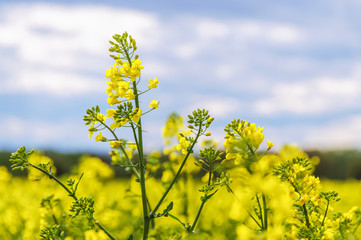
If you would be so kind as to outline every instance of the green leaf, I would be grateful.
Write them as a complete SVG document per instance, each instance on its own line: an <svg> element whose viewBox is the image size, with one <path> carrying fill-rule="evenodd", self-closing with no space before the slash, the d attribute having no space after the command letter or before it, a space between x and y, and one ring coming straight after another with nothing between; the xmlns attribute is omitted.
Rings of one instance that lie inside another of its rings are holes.
<svg viewBox="0 0 361 240"><path fill-rule="evenodd" d="M163 213L159 213L155 215L154 214L154 218L162 217L162 216L166 217L170 214L169 213L173 208L173 202L171 202L167 207L167 208L163 210Z"/></svg>
<svg viewBox="0 0 361 240"><path fill-rule="evenodd" d="M176 220L177 221L187 230L191 227L189 223L186 224L184 223L178 218L171 214L168 214L168 216Z"/></svg>
<svg viewBox="0 0 361 240"><path fill-rule="evenodd" d="M204 201L205 202L209 200L218 190L217 188L217 190L209 195L201 196L201 201Z"/></svg>

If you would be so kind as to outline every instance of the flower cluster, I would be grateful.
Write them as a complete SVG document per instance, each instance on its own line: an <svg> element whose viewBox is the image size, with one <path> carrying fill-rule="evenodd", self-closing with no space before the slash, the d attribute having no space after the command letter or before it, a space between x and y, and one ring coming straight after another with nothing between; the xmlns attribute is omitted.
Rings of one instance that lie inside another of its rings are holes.
<svg viewBox="0 0 361 240"><path fill-rule="evenodd" d="M196 135L197 140L201 135L207 136L212 135L208 132L206 132L212 122L213 122L214 118L210 117L209 113L208 115L208 110L203 109L203 110L198 109L197 111L192 111L192 115L188 115L189 120L188 121L188 127L189 131L195 135ZM188 153L191 145L196 142L192 137L187 137L184 133L180 133L179 136L179 143L176 147L177 151L181 151L183 155L184 154Z"/></svg>
<svg viewBox="0 0 361 240"><path fill-rule="evenodd" d="M164 127L162 129L162 136L164 139L165 146L171 144L171 141L173 137L177 136L179 132L183 131L184 129L183 117L176 113L172 113L168 118L165 123Z"/></svg>
<svg viewBox="0 0 361 240"><path fill-rule="evenodd" d="M233 204L230 217L241 224L236 228L239 239L354 239L357 228L361 222L361 210L357 208L351 209L349 215L333 211L332 204L340 200L336 191L321 192L320 179L312 174L319 159L310 158L298 148L291 146L284 146L278 154L257 154L255 145L250 144L250 140L248 145L244 144L245 148L252 147L254 151L249 150L249 155L243 155L242 164L237 163L237 158L229 158L223 161L223 165L230 168L228 172L233 183L230 187L235 190L234 194L240 201ZM228 134L224 145L229 144ZM229 162L235 163L231 166ZM239 213L234 214L235 210Z"/></svg>
<svg viewBox="0 0 361 240"><path fill-rule="evenodd" d="M158 78L150 79L147 91L138 89L138 85L141 75L141 71L144 67L141 62L138 55L134 55L137 48L135 39L133 38L125 32L123 35L115 34L112 38L116 41L109 41L112 46L108 49L112 53L116 53L116 55L110 55L114 60L114 65L105 71L106 84L107 84L106 94L108 95L107 102L110 106L117 105L116 109L112 108L107 109L105 116L100 112L100 108L97 106L87 110L87 115L84 116L84 120L89 127L89 138L93 135L94 132L98 132L95 141L119 141L116 136L114 131L118 128L122 127L128 124L134 129L137 128L142 116L150 111L158 108L159 102L156 100L152 100L149 104L149 110L143 113L143 109L140 106L139 95L157 87L159 83ZM107 138L101 131L101 130L106 128L113 138ZM107 124L106 119L111 119L113 123Z"/></svg>
<svg viewBox="0 0 361 240"><path fill-rule="evenodd" d="M226 133L224 145L227 154L226 158L230 160L234 160L236 164L242 164L245 160L254 161L255 153L264 139L263 128L262 128L254 123L250 123L243 120L238 119L234 120L225 127L225 131ZM274 143L267 141L268 146L267 150L271 149Z"/></svg>
<svg viewBox="0 0 361 240"><path fill-rule="evenodd" d="M295 214L293 218L288 221L287 225L290 230L286 236L295 238L306 239L338 239L342 236L342 239L352 239L354 236L354 226L358 224L357 217L351 216L349 218L341 213L334 212L331 204L340 200L336 191L320 192L320 180L316 177L312 175L313 169L312 164L308 159L296 157L291 160L287 160L280 163L274 170L274 174L284 181L288 182L291 187L290 195L293 199L293 206L295 209ZM355 208L354 211L360 214L360 210Z"/></svg>

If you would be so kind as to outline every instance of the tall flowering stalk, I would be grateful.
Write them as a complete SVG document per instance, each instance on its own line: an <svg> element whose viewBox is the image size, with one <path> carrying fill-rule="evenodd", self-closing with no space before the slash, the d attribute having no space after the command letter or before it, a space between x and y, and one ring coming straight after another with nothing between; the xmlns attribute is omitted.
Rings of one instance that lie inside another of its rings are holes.
<svg viewBox="0 0 361 240"><path fill-rule="evenodd" d="M113 36L114 41L110 41L111 46L109 51L115 54L111 55L115 62L113 66L106 70L107 86L106 92L108 96L107 102L111 108L107 109L107 114L103 116L98 105L87 110L87 115L84 116L84 120L89 127L89 137L96 133L95 141L108 142L113 149L111 153L113 164L123 167L130 167L137 180L140 184L142 201L143 217L143 239L147 239L149 233L151 221L155 218L163 216L168 216L173 205L172 201L162 213L156 213L162 204L182 171L187 160L193 151L194 146L202 135L206 135L206 131L209 127L213 120L206 110L198 110L189 115L189 130L196 137L180 135L179 142L177 150L182 152L184 156L183 160L164 193L156 204L153 210L150 209L150 204L147 197L145 173L146 167L146 159L144 155L143 142L142 116L157 108L159 104L158 100L153 100L148 104L149 109L144 111L140 104L140 96L152 89L156 88L159 83L158 78L149 79L149 84L147 90L142 90L139 88L142 66L138 55L134 54L137 48L135 39L125 32L121 35L117 34ZM130 127L132 132L134 141L132 142L118 138L116 131L122 127ZM139 163L135 163L132 158L133 150L137 150L139 158ZM102 130L107 130L110 134L109 138L103 136ZM109 119L111 123L106 122Z"/></svg>
<svg viewBox="0 0 361 240"><path fill-rule="evenodd" d="M130 167L140 184L142 199L143 218L144 223L143 228L144 233L143 238L147 238L151 219L149 215L149 204L147 199L145 179L145 162L143 146L143 133L141 116L157 108L159 103L155 100L150 101L148 111L144 112L140 105L139 99L140 95L156 87L159 83L157 79L150 79L148 89L143 91L138 88L143 67L138 55L134 55L137 48L135 39L125 32L121 35L117 34L113 36L114 41L109 41L111 45L109 51L117 55L111 55L115 62L113 66L106 70L105 75L108 80L106 92L108 96L107 102L110 107L116 106L116 109L112 108L107 109L106 117L100 112L100 108L97 106L87 110L87 115L84 116L84 120L89 127L89 138L93 133L97 132L96 141L109 142L113 149L112 154L118 157L113 157L113 163L120 166L126 167ZM119 127L131 127L133 135L134 142L129 142L117 136L116 131ZM135 148L137 150L139 158L139 163L135 164L132 160L132 153ZM105 129L112 134L110 138L103 137L101 130ZM108 118L113 122L109 125L106 121Z"/></svg>

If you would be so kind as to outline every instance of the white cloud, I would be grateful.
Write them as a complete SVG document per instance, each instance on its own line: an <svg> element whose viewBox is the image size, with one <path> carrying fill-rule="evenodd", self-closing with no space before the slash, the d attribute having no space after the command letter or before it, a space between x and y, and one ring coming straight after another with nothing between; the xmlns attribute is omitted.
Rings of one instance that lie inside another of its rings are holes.
<svg viewBox="0 0 361 240"><path fill-rule="evenodd" d="M91 74L103 72L110 60L107 56L108 41L116 31L122 32L126 30L136 37L141 46L140 50L148 60L148 54L153 54L155 58L160 54L167 58L171 57L189 61L194 66L193 62L203 54L212 54L212 58L222 60L225 52L234 52L230 43L235 44L234 39L245 38L251 45L256 39L273 43L284 43L297 42L300 37L300 30L295 26L274 22L270 23L256 20L222 20L214 18L181 16L171 19L167 22L161 20L160 16L148 12L97 5L80 5L68 6L57 4L34 3L30 4L13 4L3 5L0 11L3 20L0 24L0 47L15 49L15 57L12 69L7 69L9 77L1 84L6 86L2 91L14 92L27 88L26 92L48 92L53 95L57 83L61 89L74 87L76 92L78 87L70 85L78 79L87 80L80 76L84 73ZM177 59L173 61L149 61L149 66L153 69L157 69L166 80L172 79L171 75L183 73L185 69L179 65L174 65ZM227 69L224 65L219 66L209 62L208 66L186 68L187 73L198 75L208 68L215 69L216 75L223 74L225 79L230 79L238 72ZM224 59L237 59L229 66L241 66L244 55L239 61L237 55L232 56ZM45 82L45 77L35 78L40 75L58 76L59 81ZM15 74L19 69L27 68L27 74ZM61 77L74 77L73 81L67 80L60 81ZM16 89L12 87L15 83L25 85ZM42 69L46 69L45 73L39 73ZM88 85L94 82L91 78ZM211 80L203 75L208 82ZM200 77L197 81L204 81ZM152 74L156 71L150 70Z"/></svg>
<svg viewBox="0 0 361 240"><path fill-rule="evenodd" d="M74 131L76 129L71 122L62 121L61 123L52 123L44 121L38 120L25 120L21 118L14 116L9 116L4 118L0 120L1 132L7 137L7 141L17 141L20 139L27 142L30 140L38 144L39 143L45 144L47 142L51 142L62 139L62 140L71 139L75 137L80 130ZM86 127L83 128L86 129Z"/></svg>
<svg viewBox="0 0 361 240"><path fill-rule="evenodd" d="M213 117L219 119L227 119L231 116L238 112L242 109L243 105L238 99L230 97L224 97L213 95L206 95L198 94L198 95L190 97L189 98L192 103L190 107L187 108L187 112L191 112L199 108L209 110L209 114Z"/></svg>
<svg viewBox="0 0 361 240"><path fill-rule="evenodd" d="M232 26L225 21L221 21L213 19L198 19L198 20L195 25L195 31L201 39L203 41L208 41L212 39L223 40L228 38L232 31Z"/></svg>
<svg viewBox="0 0 361 240"><path fill-rule="evenodd" d="M5 88L0 90L0 92L4 91L14 93L22 92L26 93L41 92L57 96L63 97L67 97L76 96L95 93L102 93L106 87L106 85L103 79L98 79L91 77L86 76L72 72L44 70L36 72L28 69L23 69L18 75L16 79L9 84L5 85Z"/></svg>
<svg viewBox="0 0 361 240"><path fill-rule="evenodd" d="M5 137L1 138L0 145L15 148L25 145L30 150L31 148L40 149L51 149L69 151L84 151L89 150L94 152L96 151L107 152L110 148L108 143L99 143L94 141L94 135L91 140L88 137L88 127L84 125L79 125L79 121L74 121L70 119L54 120L47 121L40 119L25 119L15 116L8 116L0 119L0 130Z"/></svg>
<svg viewBox="0 0 361 240"><path fill-rule="evenodd" d="M255 110L258 114L273 115L283 113L287 113L305 115L317 115L333 111L348 109L356 107L360 99L359 93L361 90L361 83L356 75L349 78L342 78L320 77L309 80L299 81L292 83L277 83L270 89L270 96L257 100L254 105L255 106Z"/></svg>
<svg viewBox="0 0 361 240"><path fill-rule="evenodd" d="M101 89L97 81L88 75L105 71L106 53L109 46L108 41L115 32L127 30L142 41L142 45L146 49L150 48L160 40L154 37L154 30L158 28L158 21L154 14L126 9L115 9L110 7L94 6L65 6L53 4L39 4L20 4L10 5L0 8L0 13L3 19L0 23L0 47L7 48L14 48L16 56L11 57L17 61L12 64L12 69L6 69L9 77L5 80L1 80L3 86L0 91L12 93L21 91L26 93L39 92L65 96L70 96L75 92L92 93Z"/></svg>
<svg viewBox="0 0 361 240"><path fill-rule="evenodd" d="M284 25L286 26L276 26L272 27L266 32L266 36L268 36L270 40L274 41L276 43L281 44L294 43L301 39L301 35L298 30L294 27Z"/></svg>
<svg viewBox="0 0 361 240"><path fill-rule="evenodd" d="M185 43L183 44L179 44L174 50L174 54L181 59L189 59L193 58L196 54L198 50L196 45L192 43Z"/></svg>
<svg viewBox="0 0 361 240"><path fill-rule="evenodd" d="M305 131L303 139L305 147L311 148L315 146L322 148L361 148L361 115L354 115L338 120L332 121L323 125L319 126L311 126L305 129Z"/></svg>
<svg viewBox="0 0 361 240"><path fill-rule="evenodd" d="M231 40L234 36L236 39L250 41L250 43L255 42L263 42L263 44L298 44L305 40L304 37L304 30L299 26L277 22L269 22L257 20L240 20L232 22L230 26L230 30L232 30L232 36L228 39Z"/></svg>

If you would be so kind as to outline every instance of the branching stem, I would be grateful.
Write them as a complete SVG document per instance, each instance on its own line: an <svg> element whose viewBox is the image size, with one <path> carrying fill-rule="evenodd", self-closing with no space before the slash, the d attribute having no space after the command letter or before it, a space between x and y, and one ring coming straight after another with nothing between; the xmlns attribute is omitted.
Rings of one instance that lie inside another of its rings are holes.
<svg viewBox="0 0 361 240"><path fill-rule="evenodd" d="M200 124L197 134L194 140L185 157L176 174L172 180L168 187L159 201L153 211L150 212L149 216L150 218L154 217L154 215L159 208L162 203L169 192L173 186L175 182L180 174L182 170L196 143L201 134L202 129L202 124Z"/></svg>
<svg viewBox="0 0 361 240"><path fill-rule="evenodd" d="M56 177L52 174L37 166L30 163L29 164L30 166L42 172L47 175L50 179L54 179L65 191L67 191L69 196L73 198L76 202L78 202L78 198L76 196L73 191L72 191L65 185ZM92 219L97 226L112 240L117 240L98 222L93 216Z"/></svg>

